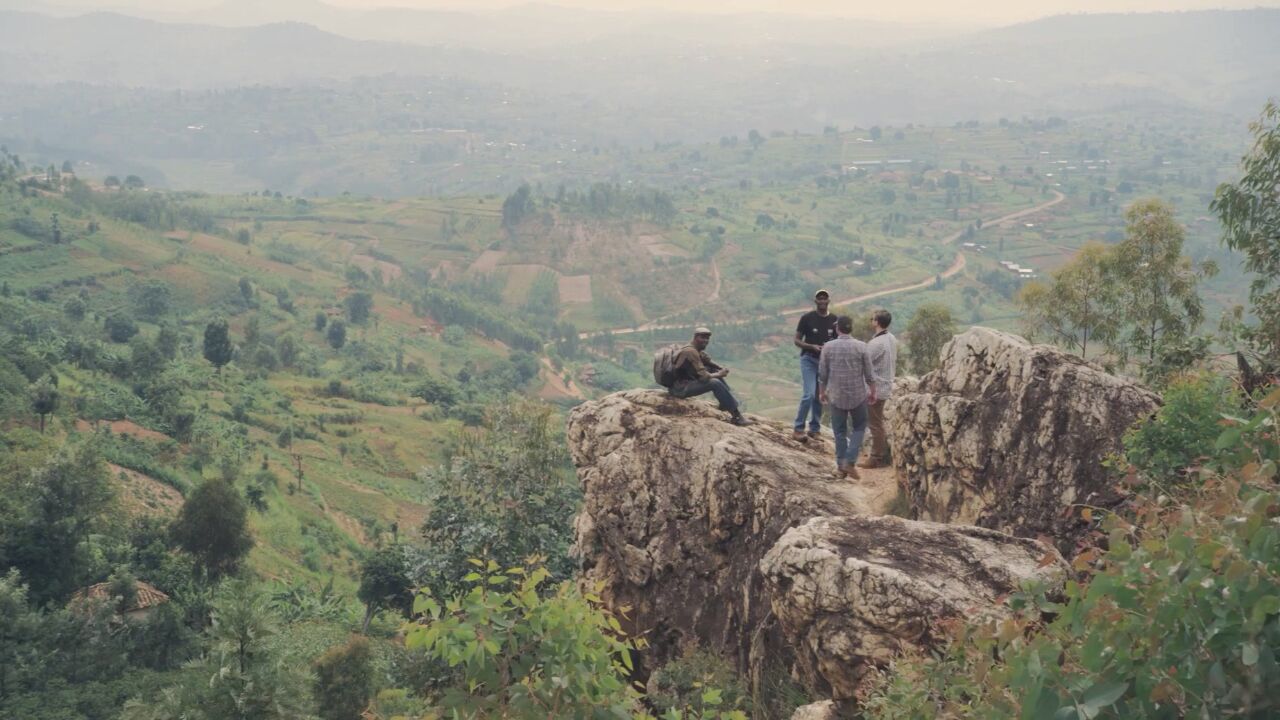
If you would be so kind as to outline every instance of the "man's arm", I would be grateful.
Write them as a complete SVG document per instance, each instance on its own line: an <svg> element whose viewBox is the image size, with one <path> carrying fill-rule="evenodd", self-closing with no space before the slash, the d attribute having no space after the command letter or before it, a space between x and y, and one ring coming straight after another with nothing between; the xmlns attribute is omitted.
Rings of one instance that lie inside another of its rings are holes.
<svg viewBox="0 0 1280 720"><path fill-rule="evenodd" d="M717 378L727 376L728 370L714 362L706 353L700 353L700 361L705 369L710 372L709 378Z"/></svg>
<svg viewBox="0 0 1280 720"><path fill-rule="evenodd" d="M872 373L868 384L874 388L877 383L886 381L888 376L882 377L876 369L882 366L887 367L887 360L888 350L887 343L881 342L879 338L874 338L867 345L867 355L869 356Z"/></svg>
<svg viewBox="0 0 1280 720"><path fill-rule="evenodd" d="M677 368L683 367L687 365L692 371L695 379L703 381L711 379L711 376L702 362L701 355L697 350L691 347L687 347L681 351L677 365Z"/></svg>
<svg viewBox="0 0 1280 720"><path fill-rule="evenodd" d="M831 358L828 346L823 345L820 349L817 393L819 402L823 404L827 404L827 395L826 390L830 372Z"/></svg>
<svg viewBox="0 0 1280 720"><path fill-rule="evenodd" d="M803 317L797 324L794 341L794 345L798 348L815 352L820 352L821 346L811 344L804 342L805 326Z"/></svg>
<svg viewBox="0 0 1280 720"><path fill-rule="evenodd" d="M876 376L872 362L870 352L862 352L864 378L867 377L868 395L867 403L872 404L877 403L877 393Z"/></svg>
<svg viewBox="0 0 1280 720"><path fill-rule="evenodd" d="M797 331L794 341L795 346L803 350L809 350L815 352L820 352L822 346L807 343L803 341L803 332Z"/></svg>

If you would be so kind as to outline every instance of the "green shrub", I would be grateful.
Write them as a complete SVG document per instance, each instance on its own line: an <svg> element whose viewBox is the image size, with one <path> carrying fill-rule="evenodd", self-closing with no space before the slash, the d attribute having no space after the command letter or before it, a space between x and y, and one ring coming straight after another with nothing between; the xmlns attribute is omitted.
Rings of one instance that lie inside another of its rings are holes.
<svg viewBox="0 0 1280 720"><path fill-rule="evenodd" d="M373 692L373 656L369 641L361 636L353 636L347 643L330 649L314 663L315 677L313 684L313 692L322 720L359 720Z"/></svg>
<svg viewBox="0 0 1280 720"><path fill-rule="evenodd" d="M1153 419L1135 426L1123 438L1126 459L1148 478L1174 479L1186 476L1186 472L1213 453L1215 443L1221 433L1222 415L1237 413L1240 405L1230 381L1225 378L1202 375L1171 382L1164 394L1164 404Z"/></svg>
<svg viewBox="0 0 1280 720"><path fill-rule="evenodd" d="M752 712L749 692L730 665L714 653L704 649L697 649L660 667L650 679L648 702L660 715L672 711L683 713L700 713L722 709ZM719 700L714 706L709 706L707 700Z"/></svg>
<svg viewBox="0 0 1280 720"><path fill-rule="evenodd" d="M550 576L545 568L517 566L503 570L497 563L472 560L477 569L464 578L470 588L442 604L430 595L420 594L413 605L421 620L406 635L406 648L454 671L418 690L443 717L582 720L601 718L653 720L640 706L640 696L629 681L634 650L644 647L643 641L628 641L617 618L602 606L599 596L581 593L568 581L546 594L539 591ZM742 710L719 708L727 703L722 690L704 685L694 700L697 710L670 709L660 716L665 720L747 720Z"/></svg>
<svg viewBox="0 0 1280 720"><path fill-rule="evenodd" d="M544 558L554 581L569 579L575 565L568 555L572 537L572 520L581 499L580 487L569 471L569 461L559 429L549 408L531 401L505 405L492 414L493 422L482 431L463 431L456 440L458 446L449 464L423 472L424 499L430 510L421 528L422 545L414 562L419 583L447 597L461 589L460 580L468 571L467 559L484 556L505 566L514 565L533 554Z"/></svg>
<svg viewBox="0 0 1280 720"><path fill-rule="evenodd" d="M374 706L378 717L392 718L403 717L418 717L426 713L425 704L419 699L410 695L406 689L387 689L379 692L376 697Z"/></svg>
<svg viewBox="0 0 1280 720"><path fill-rule="evenodd" d="M1054 603L1032 591L1009 599L1012 618L978 625L958 624L952 642L937 656L904 658L865 706L869 718L1090 718L1275 717L1280 711L1280 670L1275 651L1280 645L1280 504L1274 463L1277 391L1263 401L1261 411L1246 422L1234 421L1219 437L1209 461L1229 468L1246 459L1237 472L1209 474L1202 484L1169 496L1155 492L1135 498L1132 516L1109 515L1101 521L1107 546L1087 548L1072 563L1085 579L1067 583L1064 602Z"/></svg>
<svg viewBox="0 0 1280 720"><path fill-rule="evenodd" d="M422 622L409 631L405 645L462 671L458 683L441 691L433 701L449 717L551 717L564 718L629 717L639 697L626 680L631 667L632 644L621 638L619 621L566 583L545 598L537 590L550 575L546 569L517 567L502 571L496 562L478 563L480 571L466 576L469 589L442 604L426 594L417 597L414 610L422 615Z"/></svg>

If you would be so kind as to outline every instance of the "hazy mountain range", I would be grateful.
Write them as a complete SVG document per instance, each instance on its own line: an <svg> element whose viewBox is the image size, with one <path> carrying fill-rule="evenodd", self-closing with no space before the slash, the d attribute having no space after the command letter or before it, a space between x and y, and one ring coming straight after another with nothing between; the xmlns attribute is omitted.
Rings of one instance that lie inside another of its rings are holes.
<svg viewBox="0 0 1280 720"><path fill-rule="evenodd" d="M498 10L433 10L388 7L363 10L336 6L313 0L275 0L268 2L229 0L211 8L192 10L151 11L125 7L115 8L111 12L167 22L242 27L297 21L349 38L484 49L500 52L609 41L621 35L723 44L764 43L882 47L944 37L978 27L942 23L896 23L838 18L824 18L758 13L723 15L685 13L593 10L534 3ZM0 0L0 8L66 17L86 14L83 9L39 1Z"/></svg>
<svg viewBox="0 0 1280 720"><path fill-rule="evenodd" d="M302 0L295 5L233 3L208 13L205 22L171 22L112 13L63 16L0 10L0 143L56 157L95 158L114 168L138 167L157 181L169 163L218 162L277 185L290 183L296 168L316 162L319 147L348 157L371 134L388 141L425 128L461 128L496 142L645 146L655 143L712 141L749 130L821 132L823 128L1057 116L1068 118L1137 113L1227 115L1241 128L1280 86L1280 10L1060 16L1008 27L909 40L914 29L834 20L823 29L800 17L763 25L762 16L732 17L602 13L531 4L504 12L348 11ZM238 11L246 23L283 16L346 24L341 35L301 21L230 26ZM418 42L357 39L378 29L414 37ZM371 156L403 156L391 145L370 147ZM712 32L714 22L731 30Z"/></svg>
<svg viewBox="0 0 1280 720"><path fill-rule="evenodd" d="M72 82L166 88L204 88L259 84L281 85L385 74L458 78L518 85L547 92L585 92L646 102L687 97L707 87L738 88L747 95L774 94L791 104L797 98L828 96L822 115L846 119L848 109L867 108L856 120L930 119L953 115L1059 112L1139 101L1251 113L1280 82L1280 10L1219 11L1186 13L1061 16L994 30L939 36L936 28L751 15L735 17L605 13L531 4L502 12L471 13L410 10L353 11L306 0L283 3L250 3L236 0L214 9L185 14L183 23L103 13L64 17L28 12L0 11L0 77L18 84Z"/></svg>

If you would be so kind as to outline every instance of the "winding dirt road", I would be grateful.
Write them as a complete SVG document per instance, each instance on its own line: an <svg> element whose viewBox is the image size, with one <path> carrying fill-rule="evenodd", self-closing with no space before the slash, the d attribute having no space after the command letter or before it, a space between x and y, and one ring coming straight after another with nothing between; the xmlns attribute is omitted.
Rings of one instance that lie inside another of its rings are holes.
<svg viewBox="0 0 1280 720"><path fill-rule="evenodd" d="M936 281L936 274L914 283L897 285L856 296L832 300L832 307L858 303L886 296L931 287ZM983 220L982 229L999 227L1050 208L1064 201L1066 195L1054 189L1052 200L989 220ZM663 324L673 315L668 315L634 327L615 328L602 331L579 333L582 340L606 331L614 335L624 335L655 330L681 329L689 324ZM766 319L799 315L811 309L811 304L800 307L790 308L769 314L757 316L732 323L737 324ZM939 274L945 280L963 271L967 265L964 253L960 251L950 266ZM714 291L708 301L718 300L721 288L719 268L713 257L712 266L714 281ZM951 245L963 235L964 230L960 230L942 239L940 244Z"/></svg>

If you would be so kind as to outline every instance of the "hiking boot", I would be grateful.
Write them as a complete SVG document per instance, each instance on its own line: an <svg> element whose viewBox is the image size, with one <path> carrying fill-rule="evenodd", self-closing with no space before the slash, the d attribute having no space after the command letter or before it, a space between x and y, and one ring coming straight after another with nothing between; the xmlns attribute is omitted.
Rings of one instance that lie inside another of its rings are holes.
<svg viewBox="0 0 1280 720"><path fill-rule="evenodd" d="M801 430L794 430L792 437L794 441L801 442L807 442L808 436Z"/></svg>
<svg viewBox="0 0 1280 720"><path fill-rule="evenodd" d="M815 439L820 440L822 435L820 430L811 430L807 433L807 437L811 439Z"/></svg>
<svg viewBox="0 0 1280 720"><path fill-rule="evenodd" d="M875 469L884 467L884 464L877 460L870 458L868 458L857 464L859 465L856 466L864 469Z"/></svg>
<svg viewBox="0 0 1280 720"><path fill-rule="evenodd" d="M741 415L732 416L729 422L736 426L743 427L751 425L753 423L748 419Z"/></svg>
<svg viewBox="0 0 1280 720"><path fill-rule="evenodd" d="M849 479L856 481L861 479L859 474L855 466L851 464L844 467L844 476Z"/></svg>

